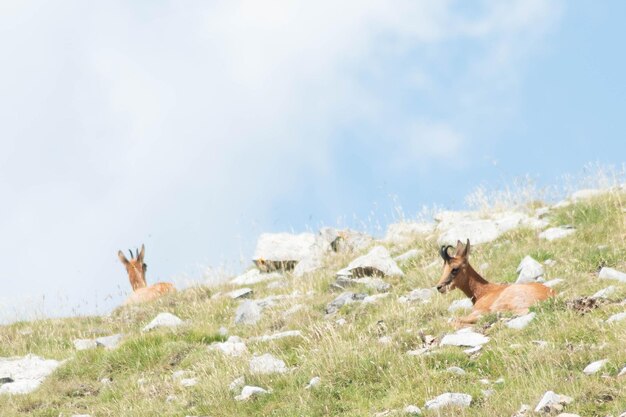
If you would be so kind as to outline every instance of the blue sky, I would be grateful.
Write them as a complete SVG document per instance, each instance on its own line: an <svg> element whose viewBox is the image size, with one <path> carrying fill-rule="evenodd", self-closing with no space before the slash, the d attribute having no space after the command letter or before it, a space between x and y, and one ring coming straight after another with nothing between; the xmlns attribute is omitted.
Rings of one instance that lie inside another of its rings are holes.
<svg viewBox="0 0 626 417"><path fill-rule="evenodd" d="M240 270L248 264L257 235L265 231L302 231L324 225L349 225L377 231L397 216L397 205L410 218L427 206L464 208L466 196L478 187L499 188L527 175L541 187L560 183L565 174L581 175L587 163L622 167L626 148L624 108L626 61L623 51L625 3L540 1L421 2L397 1L296 2L266 1L89 3L69 0L52 5L42 1L8 2L0 6L0 50L4 63L0 70L0 190L4 202L0 225L1 268L0 320L42 311L48 314L105 312L122 301L130 287L115 252L146 242L150 281L200 279L208 266Z"/></svg>

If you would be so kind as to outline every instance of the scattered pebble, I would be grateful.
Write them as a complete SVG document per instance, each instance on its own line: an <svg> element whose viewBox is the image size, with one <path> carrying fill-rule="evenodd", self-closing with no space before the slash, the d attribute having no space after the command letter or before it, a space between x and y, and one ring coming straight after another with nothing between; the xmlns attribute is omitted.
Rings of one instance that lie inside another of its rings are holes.
<svg viewBox="0 0 626 417"><path fill-rule="evenodd" d="M418 407L414 405L408 405L403 410L405 414L412 415L421 415L422 413L421 409Z"/></svg>
<svg viewBox="0 0 626 417"><path fill-rule="evenodd" d="M538 412L551 413L555 411L562 411L563 406L569 404L574 400L572 398L564 395L559 395L552 391L547 391L543 396L533 411Z"/></svg>
<svg viewBox="0 0 626 417"><path fill-rule="evenodd" d="M544 272L543 265L538 262L532 257L527 255L522 260L516 270L519 274L516 283L526 283L533 282L543 275Z"/></svg>
<svg viewBox="0 0 626 417"><path fill-rule="evenodd" d="M464 298L462 299L453 301L449 307L448 306L448 311L450 312L454 312L461 309L466 310L471 309L473 308L473 304L470 298Z"/></svg>
<svg viewBox="0 0 626 417"><path fill-rule="evenodd" d="M100 337L95 339L96 345L111 350L116 348L122 340L123 336L122 334L115 334L110 336Z"/></svg>
<svg viewBox="0 0 626 417"><path fill-rule="evenodd" d="M614 314L607 319L606 322L610 323L613 322L618 322L626 319L626 312L620 312L622 313L618 313Z"/></svg>
<svg viewBox="0 0 626 417"><path fill-rule="evenodd" d="M437 409L448 406L469 407L472 401L471 395L462 393L444 393L431 400L427 401L425 404L425 409Z"/></svg>
<svg viewBox="0 0 626 417"><path fill-rule="evenodd" d="M491 339L479 333L475 332L470 328L466 328L460 330L455 333L445 335L442 339L440 343L441 346L447 346L445 345L455 346L474 347L482 345L486 343Z"/></svg>
<svg viewBox="0 0 626 417"><path fill-rule="evenodd" d="M537 313L531 312L530 313L515 318L507 322L506 325L509 328L519 330L524 328L530 324L534 319Z"/></svg>
<svg viewBox="0 0 626 417"><path fill-rule="evenodd" d="M560 278L556 278L543 283L546 287L552 288L558 285L563 282L564 282L564 280Z"/></svg>
<svg viewBox="0 0 626 417"><path fill-rule="evenodd" d="M227 356L236 357L240 356L248 352L247 348L244 342L237 336L231 336L224 342L220 342L214 343L209 346L210 349L218 350Z"/></svg>
<svg viewBox="0 0 626 417"><path fill-rule="evenodd" d="M234 398L237 401L244 401L249 399L260 395L264 395L269 393L269 391L259 387L253 386L244 386L240 394Z"/></svg>
<svg viewBox="0 0 626 417"><path fill-rule="evenodd" d="M608 359L603 359L601 360L595 361L586 366L583 371L586 375L591 375L597 373L608 361Z"/></svg>
<svg viewBox="0 0 626 417"><path fill-rule="evenodd" d="M590 297L595 299L600 298L606 299L610 296L615 293L616 289L616 287L614 286L610 286L600 290Z"/></svg>
<svg viewBox="0 0 626 417"><path fill-rule="evenodd" d="M299 330L288 330L290 331L285 331L277 333L270 335L265 335L257 337L250 338L251 341L269 341L286 338L291 337L302 337L302 332Z"/></svg>
<svg viewBox="0 0 626 417"><path fill-rule="evenodd" d="M626 283L626 273L617 270L612 268L607 267L604 267L600 270L599 274L599 278L601 279L605 279L616 280L620 282Z"/></svg>
<svg viewBox="0 0 626 417"><path fill-rule="evenodd" d="M466 373L462 368L455 366L447 368L447 371L458 375L465 375Z"/></svg>
<svg viewBox="0 0 626 417"><path fill-rule="evenodd" d="M305 388L306 389L311 389L320 384L321 380L322 379L318 376L316 376L311 379Z"/></svg>
<svg viewBox="0 0 626 417"><path fill-rule="evenodd" d="M245 384L245 378L244 376L240 376L234 380L229 384L229 390L232 392L240 391L243 387Z"/></svg>
<svg viewBox="0 0 626 417"><path fill-rule="evenodd" d="M539 234L539 238L545 239L550 241L566 237L570 235L575 233L575 229L571 227L554 227L545 230Z"/></svg>
<svg viewBox="0 0 626 417"><path fill-rule="evenodd" d="M97 347L97 342L93 339L77 339L73 341L73 342L75 349L79 351L84 350L92 349Z"/></svg>
<svg viewBox="0 0 626 417"><path fill-rule="evenodd" d="M241 324L252 325L257 323L261 318L261 314L262 310L258 303L252 300L244 300L238 307L235 313L235 324Z"/></svg>
<svg viewBox="0 0 626 417"><path fill-rule="evenodd" d="M250 296L253 294L253 290L251 288L245 287L230 292L226 294L226 295L232 299L236 299L245 298Z"/></svg>
<svg viewBox="0 0 626 417"><path fill-rule="evenodd" d="M143 328L143 332L149 331L156 328L165 327L173 328L181 325L184 323L181 319L176 316L172 314L167 312L163 312L158 314L150 323Z"/></svg>
<svg viewBox="0 0 626 417"><path fill-rule="evenodd" d="M285 373L289 371L284 361L270 354L264 354L259 356L255 356L250 360L249 365L250 372L253 374L264 374L281 373Z"/></svg>

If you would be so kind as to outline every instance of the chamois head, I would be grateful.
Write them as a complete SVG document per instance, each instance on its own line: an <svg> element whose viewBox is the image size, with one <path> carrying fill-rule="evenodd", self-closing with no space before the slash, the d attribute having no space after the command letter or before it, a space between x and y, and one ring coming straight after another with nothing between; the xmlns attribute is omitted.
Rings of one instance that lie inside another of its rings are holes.
<svg viewBox="0 0 626 417"><path fill-rule="evenodd" d="M440 248L440 255L444 261L443 273L439 281L436 286L437 290L441 293L445 293L457 287L458 281L465 278L469 265L468 258L470 247L469 238L465 247L461 241L457 241L456 251L454 255L450 256L448 250L453 247L450 245L445 245Z"/></svg>
<svg viewBox="0 0 626 417"><path fill-rule="evenodd" d="M118 256L120 260L126 268L133 291L147 286L145 277L147 268L147 266L144 262L145 248L143 244L142 244L140 252L137 248L134 256L131 250L129 250L130 256L130 261L125 257L122 251L118 251Z"/></svg>

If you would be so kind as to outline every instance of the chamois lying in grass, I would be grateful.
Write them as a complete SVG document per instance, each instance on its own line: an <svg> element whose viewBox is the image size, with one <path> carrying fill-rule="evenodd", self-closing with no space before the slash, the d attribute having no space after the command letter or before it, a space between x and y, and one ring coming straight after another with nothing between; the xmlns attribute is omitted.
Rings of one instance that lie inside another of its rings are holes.
<svg viewBox="0 0 626 417"><path fill-rule="evenodd" d="M132 304L137 304L154 300L167 293L176 291L173 284L161 282L148 287L145 278L147 266L144 262L145 248L142 243L141 251L137 250L135 256L130 249L130 261L125 257L121 250L118 253L118 257L125 267L127 271L129 279L133 292L124 303L125 305Z"/></svg>
<svg viewBox="0 0 626 417"><path fill-rule="evenodd" d="M487 281L476 272L469 263L468 259L470 247L469 238L465 247L461 241L457 241L456 253L451 257L447 251L453 246L441 246L440 254L444 261L443 273L436 287L440 293L445 293L455 288L459 288L470 298L473 304L473 310L469 315L457 319L456 323L460 325L475 323L484 313L510 311L516 314L526 314L530 306L537 302L551 297L556 294L551 288L539 283L509 284L494 284Z"/></svg>

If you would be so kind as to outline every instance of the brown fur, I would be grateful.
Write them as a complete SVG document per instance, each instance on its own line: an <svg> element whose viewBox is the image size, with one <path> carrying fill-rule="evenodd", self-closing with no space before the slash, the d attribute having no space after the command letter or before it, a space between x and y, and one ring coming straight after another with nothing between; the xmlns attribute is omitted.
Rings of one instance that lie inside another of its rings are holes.
<svg viewBox="0 0 626 417"><path fill-rule="evenodd" d="M118 251L118 257L126 269L133 292L123 304L135 304L152 301L170 292L176 292L173 284L160 282L151 286L147 286L146 277L147 266L144 262L145 248L142 244L141 251L137 251L133 257L132 251L130 260L126 258L122 251Z"/></svg>
<svg viewBox="0 0 626 417"><path fill-rule="evenodd" d="M554 296L555 292L551 288L539 283L511 284L499 284L489 283L472 268L468 261L470 245L469 239L465 246L458 240L455 256L449 256L447 252L448 247L443 247L441 253L444 258L444 266L442 275L437 285L438 292L445 293L455 288L459 288L471 299L474 305L472 313L465 317L458 318L456 323L462 325L475 323L484 313L510 311L516 314L526 314L530 306L537 302Z"/></svg>

